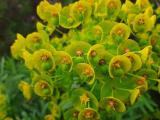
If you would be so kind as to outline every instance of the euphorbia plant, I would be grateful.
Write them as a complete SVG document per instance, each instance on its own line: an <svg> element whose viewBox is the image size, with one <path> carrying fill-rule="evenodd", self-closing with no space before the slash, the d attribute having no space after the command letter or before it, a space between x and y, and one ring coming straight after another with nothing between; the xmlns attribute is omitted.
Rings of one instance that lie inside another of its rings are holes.
<svg viewBox="0 0 160 120"><path fill-rule="evenodd" d="M108 118L108 114L116 112L125 112L128 106L133 105L141 94L142 94L149 89L156 87L160 90L160 56L160 39L159 25L156 21L156 13L155 16L151 5L148 0L137 0L134 4L130 0L126 0L123 5L120 0L81 0L63 7L60 3L51 4L46 0L44 0L37 6L37 14L43 20L37 22L37 31L30 34L24 37L20 34L17 34L17 38L11 47L11 52L14 58L21 60L23 60L26 67L30 70L32 79L31 83L27 83L23 81L18 86L27 100L31 100L33 93L48 102L49 102L50 113L44 117L47 120L63 119L68 120L95 120L106 119Z"/></svg>

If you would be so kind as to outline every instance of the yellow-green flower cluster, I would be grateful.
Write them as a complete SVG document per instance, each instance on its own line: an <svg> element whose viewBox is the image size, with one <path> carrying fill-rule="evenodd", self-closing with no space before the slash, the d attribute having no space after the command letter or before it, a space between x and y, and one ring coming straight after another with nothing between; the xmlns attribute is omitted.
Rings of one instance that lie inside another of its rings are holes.
<svg viewBox="0 0 160 120"><path fill-rule="evenodd" d="M67 120L71 119L76 120L100 120L103 112L124 112L129 105L133 105L141 94L149 89L156 86L160 90L160 56L160 25L156 23L157 20L156 15L149 1L150 0L136 0L135 4L128 0L127 0L122 4L120 0L80 0L63 7L60 3L51 4L46 0L40 2L37 8L37 14L43 20L37 22L37 31L30 34L25 37L17 33L17 38L11 47L11 52L14 58L23 60L25 65L31 72L32 81L31 84L21 81L19 85L20 90L23 92L24 97L28 100L32 99L32 92L44 99L49 99L51 104L49 107L51 113L45 116L45 120L49 120L62 119Z"/></svg>

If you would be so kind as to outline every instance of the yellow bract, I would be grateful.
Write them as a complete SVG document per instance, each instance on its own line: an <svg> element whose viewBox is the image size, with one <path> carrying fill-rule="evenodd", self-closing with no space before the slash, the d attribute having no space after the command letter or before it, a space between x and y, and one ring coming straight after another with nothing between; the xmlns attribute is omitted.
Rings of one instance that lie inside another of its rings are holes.
<svg viewBox="0 0 160 120"><path fill-rule="evenodd" d="M121 55L117 55L119 56L114 56L111 60L109 64L109 74L111 78L114 78L114 73L113 75L114 70L114 66L113 65L116 64L116 66L119 68L123 69L124 73L127 73L131 68L131 63L129 59L130 58L125 57L127 56ZM115 63L120 63L118 64Z"/></svg>
<svg viewBox="0 0 160 120"><path fill-rule="evenodd" d="M56 120L52 114L49 114L45 116L44 120Z"/></svg>
<svg viewBox="0 0 160 120"><path fill-rule="evenodd" d="M27 50L28 48L31 52L35 52L33 51L40 49L43 43L43 41L42 34L39 32L34 32L32 33L27 35L26 40L26 44Z"/></svg>
<svg viewBox="0 0 160 120"><path fill-rule="evenodd" d="M32 53L31 55L28 51L24 50L23 49L22 58L24 59L26 67L30 68L28 69L33 69L34 61L33 63Z"/></svg>
<svg viewBox="0 0 160 120"><path fill-rule="evenodd" d="M148 46L146 47L139 52L143 63L145 63L148 59L151 54L152 46Z"/></svg>
<svg viewBox="0 0 160 120"><path fill-rule="evenodd" d="M138 89L134 89L131 93L130 100L132 106L135 102L140 93L140 90Z"/></svg>
<svg viewBox="0 0 160 120"><path fill-rule="evenodd" d="M39 96L44 97L52 95L52 91L53 93L51 85L46 81L42 80L40 80L36 82L34 86L34 92Z"/></svg>
<svg viewBox="0 0 160 120"><path fill-rule="evenodd" d="M32 93L30 84L24 81L21 81L18 85L19 89L22 91L23 95L26 99L26 100L30 100L32 96Z"/></svg>
<svg viewBox="0 0 160 120"><path fill-rule="evenodd" d="M78 116L78 120L99 120L100 118L100 117L97 111L91 108L84 108L86 109L81 110Z"/></svg>
<svg viewBox="0 0 160 120"><path fill-rule="evenodd" d="M26 41L24 37L20 34L17 34L17 38L11 47L11 53L14 58L19 59L17 58L21 57L22 53L22 50L25 49Z"/></svg>
<svg viewBox="0 0 160 120"><path fill-rule="evenodd" d="M55 66L55 60L53 59L52 52L49 51L45 49L41 49L39 50L34 52L33 54L33 58L34 68L38 70L39 71L45 71L43 68L43 64L42 66L43 62L45 65L45 62L48 67L48 71L47 69L48 72L54 70Z"/></svg>
<svg viewBox="0 0 160 120"><path fill-rule="evenodd" d="M142 62L140 57L136 54L132 52L126 52L128 53L124 54L126 56L130 59L132 66L131 70L134 71L135 71L141 68L142 66Z"/></svg>

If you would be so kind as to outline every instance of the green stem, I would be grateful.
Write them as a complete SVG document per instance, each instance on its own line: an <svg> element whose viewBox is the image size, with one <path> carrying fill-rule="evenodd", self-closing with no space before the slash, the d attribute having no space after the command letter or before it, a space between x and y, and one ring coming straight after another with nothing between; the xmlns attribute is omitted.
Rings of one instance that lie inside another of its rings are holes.
<svg viewBox="0 0 160 120"><path fill-rule="evenodd" d="M55 30L59 33L63 35L64 33L58 29L56 28Z"/></svg>
<svg viewBox="0 0 160 120"><path fill-rule="evenodd" d="M91 89L90 92L94 92L93 91L96 85L97 81L98 80L96 80Z"/></svg>
<svg viewBox="0 0 160 120"><path fill-rule="evenodd" d="M138 78L141 78L141 76L135 75L131 73L127 73L127 75Z"/></svg>
<svg viewBox="0 0 160 120"><path fill-rule="evenodd" d="M129 73L127 73L128 75L134 77L141 78L143 76L136 75ZM146 78L149 80L160 82L160 79L156 79Z"/></svg>
<svg viewBox="0 0 160 120"><path fill-rule="evenodd" d="M87 108L90 108L90 102L88 102Z"/></svg>
<svg viewBox="0 0 160 120"><path fill-rule="evenodd" d="M116 89L129 92L132 92L132 90L123 88L116 88Z"/></svg>
<svg viewBox="0 0 160 120"><path fill-rule="evenodd" d="M114 97L114 89L112 87L112 97Z"/></svg>

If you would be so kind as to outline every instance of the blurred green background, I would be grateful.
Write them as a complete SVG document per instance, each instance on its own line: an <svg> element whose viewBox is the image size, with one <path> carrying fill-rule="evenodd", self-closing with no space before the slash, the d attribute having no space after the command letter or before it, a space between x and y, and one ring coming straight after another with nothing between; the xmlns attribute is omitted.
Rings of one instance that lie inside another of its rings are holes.
<svg viewBox="0 0 160 120"><path fill-rule="evenodd" d="M18 90L17 85L20 80L23 80L30 81L29 77L29 73L27 69L25 68L23 64L14 60L10 57L10 45L13 43L16 38L16 34L19 33L25 36L29 33L30 33L36 30L35 25L36 21L40 19L36 16L36 7L40 0L0 0L0 85L7 86L6 93L8 97L9 101L8 103L10 107L8 111L8 115L12 117L16 120L43 120L44 115L48 112L47 107L47 101L43 101L36 97L33 100L29 102L25 101L21 92ZM160 94L153 90L152 91L148 91L147 93L140 97L139 101L132 107L130 107L125 113L118 115L124 120L160 120ZM64 5L65 5L76 0L48 0L52 3L56 2L60 2ZM154 7L155 7L160 4L160 0L151 0L151 3L152 1ZM122 0L123 2L126 0ZM20 104L18 103L21 102Z"/></svg>

